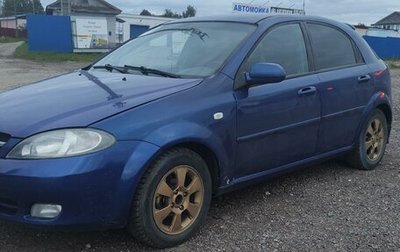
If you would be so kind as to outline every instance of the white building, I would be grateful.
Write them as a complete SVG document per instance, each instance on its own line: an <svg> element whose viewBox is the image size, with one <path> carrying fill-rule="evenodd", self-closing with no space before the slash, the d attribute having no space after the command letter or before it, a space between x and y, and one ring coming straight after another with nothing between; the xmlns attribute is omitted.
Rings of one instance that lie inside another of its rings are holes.
<svg viewBox="0 0 400 252"><path fill-rule="evenodd" d="M119 42L124 42L132 38L136 38L143 33L156 26L177 19L152 16L143 16L135 14L123 13L117 16L119 24L117 24L117 36L123 39Z"/></svg>
<svg viewBox="0 0 400 252"><path fill-rule="evenodd" d="M381 37L394 37L399 38L400 36L400 32L395 30L390 30L378 28L370 27L372 28L369 28L366 34L366 35L370 36Z"/></svg>
<svg viewBox="0 0 400 252"><path fill-rule="evenodd" d="M74 45L74 51L78 52L91 51L107 51L111 48L114 48L118 44L116 30L116 16L122 12L121 10L104 0L58 0L46 6L46 12L48 15L61 16L71 16L72 33Z"/></svg>
<svg viewBox="0 0 400 252"><path fill-rule="evenodd" d="M396 31L400 30L400 12L393 12L393 13L380 20L374 24L372 25L375 27L388 30L396 30Z"/></svg>
<svg viewBox="0 0 400 252"><path fill-rule="evenodd" d="M0 27L2 28L17 29L25 29L26 27L26 15L16 15L18 16L2 17L0 19Z"/></svg>

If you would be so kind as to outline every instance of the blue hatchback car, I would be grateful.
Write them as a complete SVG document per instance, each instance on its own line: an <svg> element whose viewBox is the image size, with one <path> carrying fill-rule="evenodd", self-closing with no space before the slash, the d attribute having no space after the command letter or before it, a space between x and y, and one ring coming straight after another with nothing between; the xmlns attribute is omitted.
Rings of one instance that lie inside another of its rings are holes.
<svg viewBox="0 0 400 252"><path fill-rule="evenodd" d="M126 227L139 241L154 247L164 248L182 243L194 234L205 219L213 195L219 195L249 184L273 177L325 159L344 156L353 167L366 170L374 169L382 159L389 136L392 119L390 74L388 68L351 26L322 18L305 16L234 16L186 19L164 24L123 45L87 68L0 94L0 219L49 228L76 229L102 229Z"/></svg>

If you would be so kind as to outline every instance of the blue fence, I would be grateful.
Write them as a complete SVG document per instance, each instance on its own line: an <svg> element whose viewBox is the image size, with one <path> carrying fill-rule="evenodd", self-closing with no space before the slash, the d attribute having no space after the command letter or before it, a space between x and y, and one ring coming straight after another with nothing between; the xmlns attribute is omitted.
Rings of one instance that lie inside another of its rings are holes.
<svg viewBox="0 0 400 252"><path fill-rule="evenodd" d="M383 37L365 36L364 37L364 38L371 47L378 55L379 56L384 59L400 58L400 38Z"/></svg>
<svg viewBox="0 0 400 252"><path fill-rule="evenodd" d="M57 16L35 15L28 15L27 18L28 43L30 51L36 51L65 52L73 52L73 46L72 33L71 22L70 17L66 16Z"/></svg>

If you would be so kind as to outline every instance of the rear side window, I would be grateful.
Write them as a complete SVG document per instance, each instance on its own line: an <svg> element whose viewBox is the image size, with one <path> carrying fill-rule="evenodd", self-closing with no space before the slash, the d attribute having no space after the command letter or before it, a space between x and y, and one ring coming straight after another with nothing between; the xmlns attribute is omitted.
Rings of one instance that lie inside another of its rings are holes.
<svg viewBox="0 0 400 252"><path fill-rule="evenodd" d="M248 59L246 63L246 70L248 71L254 63L276 63L281 65L285 70L288 75L294 75L306 73L309 71L308 66L308 62L306 48L302 31L299 24L288 24L279 26L268 32L266 36L262 39Z"/></svg>
<svg viewBox="0 0 400 252"><path fill-rule="evenodd" d="M357 63L352 41L342 32L337 29L328 26L317 24L307 24L310 37L314 55L314 61L316 70L321 70L346 66L353 65Z"/></svg>

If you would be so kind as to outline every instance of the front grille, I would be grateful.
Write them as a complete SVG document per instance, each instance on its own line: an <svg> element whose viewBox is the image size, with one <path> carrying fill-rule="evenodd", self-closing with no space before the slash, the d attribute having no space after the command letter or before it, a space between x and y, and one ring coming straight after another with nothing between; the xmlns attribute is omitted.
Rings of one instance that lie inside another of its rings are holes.
<svg viewBox="0 0 400 252"><path fill-rule="evenodd" d="M3 133L0 133L0 148L5 145L10 138L11 136L7 134Z"/></svg>
<svg viewBox="0 0 400 252"><path fill-rule="evenodd" d="M15 215L17 212L17 202L11 200L0 198L0 213L8 215Z"/></svg>

